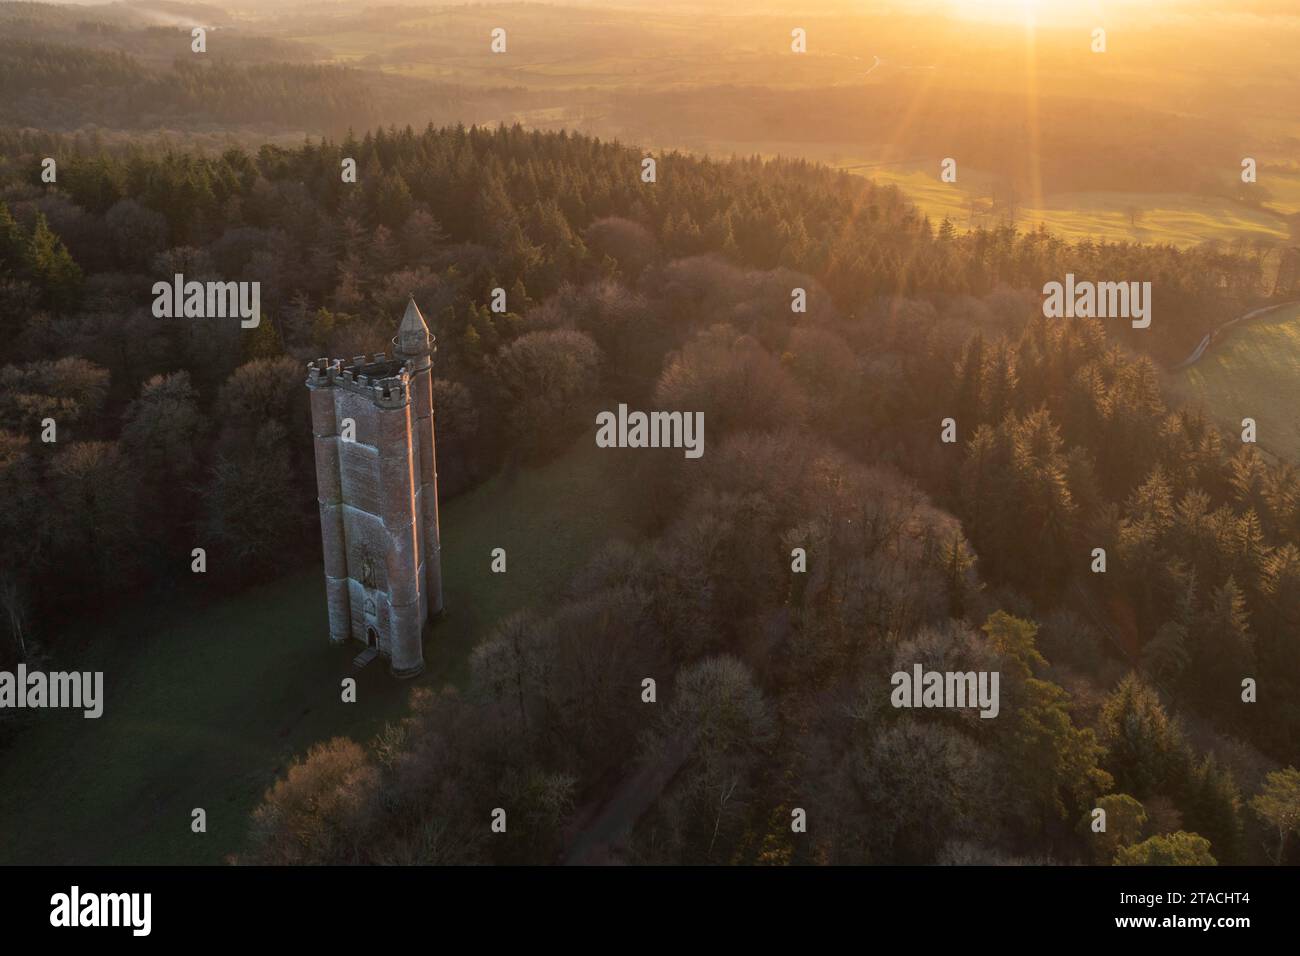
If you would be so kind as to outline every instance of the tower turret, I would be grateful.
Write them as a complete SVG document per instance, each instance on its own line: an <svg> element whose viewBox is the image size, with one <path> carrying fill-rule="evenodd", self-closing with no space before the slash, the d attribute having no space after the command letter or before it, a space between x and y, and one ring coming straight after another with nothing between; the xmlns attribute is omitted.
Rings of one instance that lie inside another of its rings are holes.
<svg viewBox="0 0 1300 956"><path fill-rule="evenodd" d="M418 502L423 543L421 547L430 616L437 616L443 609L436 461L436 450L432 388L432 364L437 344L412 296L409 301L394 342L398 355L404 359L410 375L413 427L417 434L419 486Z"/></svg>
<svg viewBox="0 0 1300 956"><path fill-rule="evenodd" d="M422 315L412 295L409 300L395 340L398 353L407 356L430 355L433 348L433 338Z"/></svg>

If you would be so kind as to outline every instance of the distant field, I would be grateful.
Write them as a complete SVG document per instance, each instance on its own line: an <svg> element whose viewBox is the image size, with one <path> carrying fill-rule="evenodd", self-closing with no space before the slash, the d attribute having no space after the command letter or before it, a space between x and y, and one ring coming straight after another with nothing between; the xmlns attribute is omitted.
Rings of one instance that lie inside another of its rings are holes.
<svg viewBox="0 0 1300 956"><path fill-rule="evenodd" d="M968 21L916 35L924 21L896 15L799 17L809 42L806 54L791 53L789 18L759 12L684 10L669 6L635 9L557 8L545 5L490 2L409 13L394 20L287 16L277 22L278 36L328 52L328 59L417 80L529 91L545 100L503 110L494 117L540 128L570 127L585 133L657 149L680 149L698 154L796 156L839 166L898 187L937 223L946 216L962 230L1005 222L1003 210L989 210L992 176L963 164L956 185L937 181L940 150L962 151L943 136L915 136L913 127L962 130L930 88L975 82L998 95L1021 88L1019 74L980 68L972 77L943 41L971 42L1011 68L1018 64L1017 41L1001 36L1004 29ZM1021 196L1015 223L1026 231L1042 225L1061 237L1190 246L1208 241L1283 240L1290 234L1285 216L1300 213L1300 172L1294 165L1295 124L1271 103L1286 90L1291 62L1271 48L1225 68L1244 81L1269 75L1267 94L1237 106L1213 107L1250 130L1243 140L1259 162L1259 205L1246 205L1231 199L1239 171L1231 157L1173 185L1158 175L1141 177L1128 192L1079 192L1044 181L1041 197ZM1215 111L1197 99L1200 81L1165 63L1167 36L1155 61L1123 59L1119 69L1101 69L1097 61L1073 59L1071 31L1063 28L1039 34L1044 63L1064 55L1061 69L1042 69L1040 94L1059 107L1082 92L1121 103L1139 102L1153 114L1103 134L1136 147L1162 113L1187 118L1189 106ZM835 96L855 88L886 90L889 96L862 99L861 115L889 115L900 102L899 128L857 127L852 99L811 129L801 126L790 100L763 91L813 90ZM1191 152L1151 131L1151 162L1179 165L1219 144L1212 139ZM498 26L508 29L507 55L490 52L490 32ZM684 95L668 105L635 96L652 90ZM1227 194L1212 196L1199 184L1217 179ZM1058 118L1042 116L1048 143ZM735 89L754 91L749 101L729 98Z"/></svg>
<svg viewBox="0 0 1300 956"><path fill-rule="evenodd" d="M799 58L790 53L790 28L784 19L755 21L732 14L635 11L589 7L557 17L553 6L536 4L471 4L442 7L428 16L404 17L394 24L367 23L364 28L336 29L325 22L309 22L303 31L283 23L280 37L327 50L335 62L365 65L414 77L454 81L468 86L513 83L536 89L627 89L659 84L676 87L747 82L757 77L780 86L831 85L857 80L872 63L870 44L864 49L842 36L843 26L805 17L800 21L817 40L812 52ZM507 56L493 54L489 48L491 30L498 26L507 30Z"/></svg>
<svg viewBox="0 0 1300 956"><path fill-rule="evenodd" d="M1300 305L1231 331L1195 365L1171 376L1174 390L1187 401L1203 403L1207 410L1233 433L1240 434L1242 418L1251 417L1257 421L1259 444L1266 450L1300 463Z"/></svg>
<svg viewBox="0 0 1300 956"><path fill-rule="evenodd" d="M236 596L204 604L193 597L84 626L95 634L77 667L105 671L105 711L96 722L68 712L44 712L0 758L0 864L218 863L243 845L250 812L268 786L314 743L340 735L363 741L406 712L410 686L463 682L470 650L502 614L552 598L601 541L621 534L613 484L604 474L605 463L587 435L562 457L543 466L496 477L443 507L446 613L425 645L427 672L413 683L395 682L378 662L357 675L350 663L360 646L329 647L322 576L314 567ZM508 550L508 573L489 573L490 552L496 546ZM358 676L358 703L340 702L340 679ZM208 834L192 835L189 816L196 806L207 810Z"/></svg>
<svg viewBox="0 0 1300 956"><path fill-rule="evenodd" d="M1227 243L1237 238L1283 240L1290 234L1279 213L1290 212L1295 192L1300 189L1293 177L1279 178L1274 194L1279 201L1260 211L1228 199L1180 193L1081 192L1045 193L1042 204L1021 203L1017 223L1023 231L1036 229L1040 223L1055 234L1073 240L1088 238L1190 247L1212 239ZM855 170L879 182L894 184L936 222L947 216L960 228L970 227L987 217L978 210L972 220L971 199L986 200L988 178L973 170L959 170L958 184L942 184L936 172L890 166Z"/></svg>
<svg viewBox="0 0 1300 956"><path fill-rule="evenodd" d="M1300 172L1265 168L1259 182L1267 188L1267 201L1257 209L1227 198L1184 193L1119 192L1051 192L1045 183L1043 201L1037 205L1022 196L1015 221L1022 231L1036 229L1040 223L1061 238L1122 241L1190 247L1211 240L1227 243L1235 239L1283 241L1290 235L1285 216L1300 212ZM994 178L985 171L958 164L958 181L950 185L939 181L939 161L928 164L919 159L897 161L858 154L848 145L834 142L802 143L789 141L739 142L712 139L680 144L685 150L721 156L744 155L803 157L871 179L882 185L895 185L936 225L946 216L960 230L997 224L1003 216L990 210L990 197L995 193Z"/></svg>

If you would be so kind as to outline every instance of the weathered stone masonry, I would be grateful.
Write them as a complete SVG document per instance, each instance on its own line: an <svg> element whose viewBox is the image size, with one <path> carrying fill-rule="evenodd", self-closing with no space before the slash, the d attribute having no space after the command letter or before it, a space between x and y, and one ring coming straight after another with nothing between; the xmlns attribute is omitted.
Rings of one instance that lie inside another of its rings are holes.
<svg viewBox="0 0 1300 956"><path fill-rule="evenodd" d="M424 623L442 611L440 546L432 392L432 359L437 347L414 300L410 300L395 339L395 355L355 356L348 365L342 360L319 359L308 366L330 632L331 641L341 644L350 638L376 647L397 677L414 677L424 669L422 646ZM346 421L353 422L355 440L344 440Z"/></svg>

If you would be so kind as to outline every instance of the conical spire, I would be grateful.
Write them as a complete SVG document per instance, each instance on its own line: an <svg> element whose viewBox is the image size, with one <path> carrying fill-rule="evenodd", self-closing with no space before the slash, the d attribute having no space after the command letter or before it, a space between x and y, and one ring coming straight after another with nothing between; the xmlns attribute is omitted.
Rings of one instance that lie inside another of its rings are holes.
<svg viewBox="0 0 1300 956"><path fill-rule="evenodd" d="M397 347L400 352L407 355L417 355L430 353L431 336L427 325L413 297L411 295L399 328L397 338Z"/></svg>

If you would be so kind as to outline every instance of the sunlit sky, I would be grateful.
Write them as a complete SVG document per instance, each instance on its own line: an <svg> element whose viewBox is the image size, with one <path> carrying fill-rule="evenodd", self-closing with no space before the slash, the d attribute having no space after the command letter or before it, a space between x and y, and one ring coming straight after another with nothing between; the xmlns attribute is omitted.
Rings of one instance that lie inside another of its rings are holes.
<svg viewBox="0 0 1300 956"><path fill-rule="evenodd" d="M944 9L952 16L964 19L1050 27L1083 24L1102 25L1107 13L1123 12L1128 13L1138 10L1156 10L1170 5L1168 0L1149 0L1145 3L1129 0L1040 0L938 0L937 6ZM928 6L927 0L922 0L917 6Z"/></svg>

